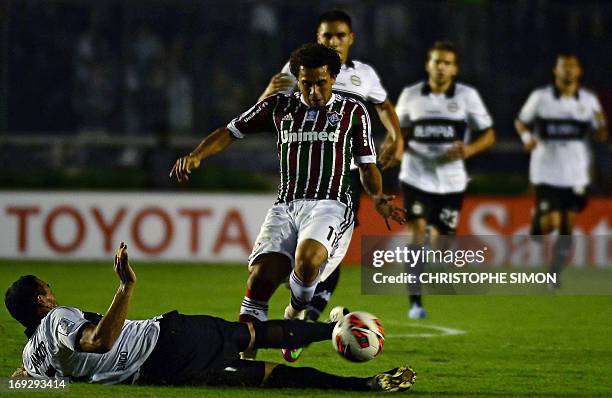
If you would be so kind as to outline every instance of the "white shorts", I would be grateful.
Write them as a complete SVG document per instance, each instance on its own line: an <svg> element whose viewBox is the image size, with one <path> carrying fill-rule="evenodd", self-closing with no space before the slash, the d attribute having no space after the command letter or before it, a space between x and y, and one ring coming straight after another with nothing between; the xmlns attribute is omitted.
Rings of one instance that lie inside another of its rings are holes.
<svg viewBox="0 0 612 398"><path fill-rule="evenodd" d="M354 216L352 210L344 204L335 200L307 200L301 199L286 203L276 204L269 210L263 223L249 259L250 267L258 256L265 253L282 253L290 259L292 268L295 268L295 251L300 242L307 239L312 239L317 241L327 248L328 256L327 262L321 268L321 280L325 280L330 273L339 265L347 251L352 236Z"/></svg>

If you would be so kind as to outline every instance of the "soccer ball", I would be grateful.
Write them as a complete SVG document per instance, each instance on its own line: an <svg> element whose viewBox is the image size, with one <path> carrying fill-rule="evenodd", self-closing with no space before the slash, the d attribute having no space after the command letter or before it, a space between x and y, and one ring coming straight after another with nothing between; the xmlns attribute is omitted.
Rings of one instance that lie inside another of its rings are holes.
<svg viewBox="0 0 612 398"><path fill-rule="evenodd" d="M332 343L334 348L340 355L349 360L355 362L363 362L371 360L381 353L384 342L384 330L380 322L375 315L365 312L351 312L343 317L335 326L332 335Z"/></svg>

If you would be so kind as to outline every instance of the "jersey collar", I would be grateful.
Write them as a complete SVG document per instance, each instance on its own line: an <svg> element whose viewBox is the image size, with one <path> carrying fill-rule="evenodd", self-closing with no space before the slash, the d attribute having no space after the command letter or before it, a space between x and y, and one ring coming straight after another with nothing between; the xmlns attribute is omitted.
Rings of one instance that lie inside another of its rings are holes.
<svg viewBox="0 0 612 398"><path fill-rule="evenodd" d="M354 60L348 59L347 60L342 66L345 66L347 68L355 68L355 65L353 61Z"/></svg>
<svg viewBox="0 0 612 398"><path fill-rule="evenodd" d="M562 94L555 84L553 84L552 87L553 91L553 95L556 99L560 99L562 95ZM579 95L580 87L578 86L576 91L573 97L574 97L577 99L579 99Z"/></svg>
<svg viewBox="0 0 612 398"><path fill-rule="evenodd" d="M326 104L326 107L330 106L335 100L336 98L336 94L332 93L332 94L329 100ZM300 100L302 103L303 104L310 108L310 107L306 102L304 99L303 94L300 93Z"/></svg>
<svg viewBox="0 0 612 398"><path fill-rule="evenodd" d="M451 98L454 97L456 89L456 83L453 81L449 87L444 93L447 98ZM430 94L432 91L431 87L427 81L423 84L423 85L421 89L421 94L425 96Z"/></svg>

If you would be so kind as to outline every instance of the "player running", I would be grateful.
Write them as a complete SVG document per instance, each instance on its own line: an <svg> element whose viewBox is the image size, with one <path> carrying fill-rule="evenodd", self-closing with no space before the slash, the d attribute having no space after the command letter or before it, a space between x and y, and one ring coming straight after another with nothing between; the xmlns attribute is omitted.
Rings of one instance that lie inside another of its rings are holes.
<svg viewBox="0 0 612 398"><path fill-rule="evenodd" d="M383 149L379 159L384 169L396 166L401 162L404 144L395 110L375 70L368 64L349 58L350 51L355 39L351 17L343 11L337 10L332 10L322 14L318 20L316 37L318 43L333 49L340 57L342 65L332 89L335 93L358 100L366 104L368 110L374 108L387 132ZM308 308L307 319L312 320L317 320L329 301L338 283L340 271L340 266L327 267L322 274L314 296ZM260 100L279 92L292 93L296 88L296 80L290 71L290 64L288 61L279 73L274 76L260 97ZM352 161L350 168L350 177L352 205L355 216L354 223L356 228L358 224L357 214L362 193L359 168L356 163ZM350 235L346 235L339 243L334 260L340 263L347 251L350 243Z"/></svg>
<svg viewBox="0 0 612 398"><path fill-rule="evenodd" d="M407 144L401 165L399 178L404 196L404 204L407 212L408 230L414 238L412 243L416 249L431 242L437 235L454 235L457 227L464 194L468 180L464 161L490 147L495 141L492 119L476 89L455 81L459 68L459 58L457 49L449 42L437 42L428 50L425 68L429 79L404 88L399 97L396 109ZM410 291L410 308L407 316L412 319L423 319L426 314L422 304L419 285ZM419 272L423 264L418 264L414 271Z"/></svg>
<svg viewBox="0 0 612 398"><path fill-rule="evenodd" d="M553 71L554 84L533 91L521 110L515 125L517 131L527 151L531 151L529 178L535 189L536 203L532 221L531 235L541 235L556 231L563 236L555 241L550 272L558 274L571 255L572 242L571 238L576 214L585 209L589 182L589 152L586 141L590 134L595 130L595 140L602 143L606 141L607 135L605 116L596 95L580 86L582 68L578 57L573 54L559 54ZM549 288L558 288L558 283Z"/></svg>
<svg viewBox="0 0 612 398"><path fill-rule="evenodd" d="M342 239L350 239L353 227L353 217L349 170L351 159L357 163L364 188L372 197L377 211L384 217L403 223L403 216L400 209L391 204L392 197L382 193L381 175L376 166L376 154L370 134L369 116L363 105L358 101L332 93L332 87L341 65L337 53L324 45L310 43L299 48L291 54L291 72L298 77L299 92L292 95L280 93L268 97L206 138L192 153L177 160L171 172L181 182L207 157L226 149L232 142L254 133L276 131L280 173L280 184L276 203L268 212L249 258L249 272L246 294L241 305L241 321L267 320L268 300L276 289L289 275L291 299L284 313L285 319L303 318L323 272L339 264L335 259ZM289 361L296 361L301 351L283 350L283 357Z"/></svg>
<svg viewBox="0 0 612 398"><path fill-rule="evenodd" d="M331 339L334 323L314 323L296 320L249 323L229 322L222 319L204 315L184 315L174 311L148 320L127 320L127 313L136 282L136 276L128 261L127 246L122 243L115 256L114 269L120 280L120 285L106 314L86 313L75 307L59 306L49 284L31 275L21 277L8 288L5 295L5 303L9 313L25 327L28 341L23 351L23 366L14 375L46 379L68 377L73 381L107 384L172 385L217 385L283 388L314 388L371 391L401 391L409 389L417 378L411 367L401 367L370 377L343 377L322 372L312 368L296 368L269 362L240 360L238 353L250 346L263 348L296 347L313 342Z"/></svg>

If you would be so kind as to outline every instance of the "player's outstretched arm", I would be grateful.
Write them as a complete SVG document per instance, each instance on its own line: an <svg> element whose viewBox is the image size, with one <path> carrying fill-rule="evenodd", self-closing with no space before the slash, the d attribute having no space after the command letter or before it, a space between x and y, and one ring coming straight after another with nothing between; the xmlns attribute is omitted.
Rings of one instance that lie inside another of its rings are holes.
<svg viewBox="0 0 612 398"><path fill-rule="evenodd" d="M175 177L179 182L189 179L189 175L193 169L195 169L199 167L202 160L208 157L223 151L232 143L235 139L231 132L225 127L216 130L205 138L192 152L178 159L177 160L171 170L169 176L170 178Z"/></svg>
<svg viewBox="0 0 612 398"><path fill-rule="evenodd" d="M294 77L289 74L281 72L273 76L270 81L268 85L264 91L258 99L258 102L269 96L289 89L295 86L296 82Z"/></svg>
<svg viewBox="0 0 612 398"><path fill-rule="evenodd" d="M372 197L377 211L385 220L386 225L390 230L390 226L387 220L390 218L400 224L405 224L405 210L394 205L392 202L395 197L391 195L387 195L382 192L382 177L375 163L369 163L367 164L360 164L359 166L361 182L367 193Z"/></svg>
<svg viewBox="0 0 612 398"><path fill-rule="evenodd" d="M114 270L120 280L120 285L111 305L106 313L101 319L97 325L90 324L84 327L79 343L80 349L85 352L105 353L110 350L119 336L127 316L128 307L131 299L132 292L136 282L136 276L128 261L127 246L122 242L116 253L114 263Z"/></svg>
<svg viewBox="0 0 612 398"><path fill-rule="evenodd" d="M404 140L400 126L400 122L393 105L387 98L383 103L376 105L377 112L382 123L385 127L387 132L381 151L379 160L382 165L383 170L387 169L387 168L399 166L403 157L404 149Z"/></svg>

